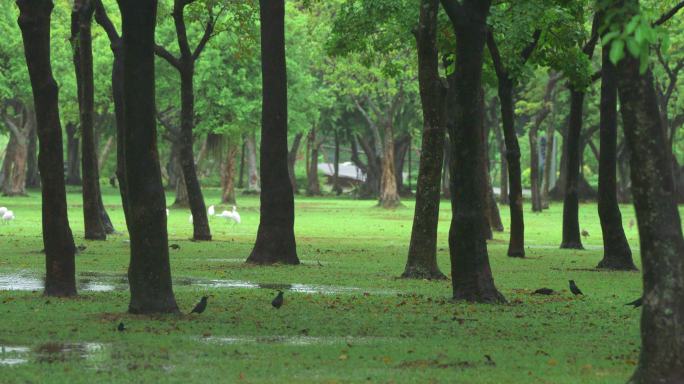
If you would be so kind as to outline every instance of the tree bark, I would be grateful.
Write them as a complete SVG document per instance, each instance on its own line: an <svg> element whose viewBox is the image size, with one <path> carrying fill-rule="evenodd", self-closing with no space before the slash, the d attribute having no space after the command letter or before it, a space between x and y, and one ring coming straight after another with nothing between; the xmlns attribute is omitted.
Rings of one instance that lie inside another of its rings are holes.
<svg viewBox="0 0 684 384"><path fill-rule="evenodd" d="M227 151L221 174L222 178L221 184L222 188L222 203L236 205L235 181L234 183L235 175L235 166L238 147L235 143L229 141Z"/></svg>
<svg viewBox="0 0 684 384"><path fill-rule="evenodd" d="M83 185L82 190L85 239L90 240L106 240L106 234L100 210L99 200L101 199L95 146L94 129L94 91L92 41L91 25L94 8L90 0L75 0L72 15L72 34L71 38L73 51L73 58L76 75L80 115L81 141L81 166L83 178Z"/></svg>
<svg viewBox="0 0 684 384"><path fill-rule="evenodd" d="M416 37L418 50L420 95L423 114L423 131L414 216L407 261L402 277L417 279L445 279L446 277L440 270L437 263L437 235L440 199L440 186L445 137L446 89L439 76L439 62L437 45L437 17L439 10L439 0L421 0L419 26Z"/></svg>
<svg viewBox="0 0 684 384"><path fill-rule="evenodd" d="M80 141L76 134L78 130L78 126L75 124L70 122L66 124L67 144L67 168L66 183L69 185L81 185L82 183L81 177L80 154Z"/></svg>
<svg viewBox="0 0 684 384"><path fill-rule="evenodd" d="M260 160L262 185L260 219L256 242L247 262L254 264L272 264L277 263L300 264L297 256L294 232L294 196L287 169L287 157L288 153L287 138L287 81L285 51L285 9L284 0L260 0L260 16L263 94L262 111L262 127Z"/></svg>
<svg viewBox="0 0 684 384"><path fill-rule="evenodd" d="M172 289L171 273L169 261L166 204L156 143L154 41L157 0L118 0L122 18L123 42L124 140L124 164L127 193L131 255L128 273L131 295L129 313L177 313L178 309Z"/></svg>
<svg viewBox="0 0 684 384"><path fill-rule="evenodd" d="M383 124L383 151L382 158L380 188L379 206L388 209L396 208L401 205L398 190L396 179L394 144L394 139L393 126L390 120Z"/></svg>
<svg viewBox="0 0 684 384"><path fill-rule="evenodd" d="M2 172L3 176L2 185L2 194L5 196L26 196L26 181L28 169L27 165L29 153L30 140L31 132L35 129L35 125L32 120L28 115L33 112L28 110L24 104L20 102L15 102L14 107L15 111L18 115L16 119L6 114L4 120L10 131L10 137L6 149Z"/></svg>
<svg viewBox="0 0 684 384"><path fill-rule="evenodd" d="M108 137L106 142L103 148L102 149L97 162L98 164L98 170L102 169L106 163L109 157L113 144L114 144L115 136L112 136Z"/></svg>
<svg viewBox="0 0 684 384"><path fill-rule="evenodd" d="M63 171L63 158L62 141L58 102L58 87L53 77L50 59L50 18L53 7L52 0L16 0L20 13L18 23L22 33L25 55L33 94L40 150L38 159L42 186L42 228L46 262L45 296L76 296L75 271L75 246L68 219L65 185Z"/></svg>
<svg viewBox="0 0 684 384"><path fill-rule="evenodd" d="M622 218L617 199L617 97L617 80L615 67L609 58L609 49L604 49L602 55L602 67L600 117L599 185L598 209L603 237L604 255L597 267L616 270L637 270L632 258L632 254L623 229Z"/></svg>
<svg viewBox="0 0 684 384"><path fill-rule="evenodd" d="M26 182L25 184L27 188L40 188L40 178L37 161L37 144L38 146L37 128L35 122L35 113L29 111L29 118L31 122L31 129L29 135L28 155L27 162L27 171Z"/></svg>
<svg viewBox="0 0 684 384"><path fill-rule="evenodd" d="M256 153L256 142L254 131L253 133L248 134L246 138L247 155L248 175L248 183L247 192L257 194L261 192L260 182L259 177L259 171L257 166Z"/></svg>
<svg viewBox="0 0 684 384"><path fill-rule="evenodd" d="M293 190L295 194L298 193L295 171L295 166L300 145L304 134L300 132L295 135L291 148L288 153L288 172Z"/></svg>
<svg viewBox="0 0 684 384"><path fill-rule="evenodd" d="M624 129L630 152L632 189L640 239L643 274L643 306L641 322L642 346L638 365L630 383L679 383L684 382L684 287L684 241L679 213L675 201L671 166L668 153L664 151L666 140L658 114L658 108L650 69L643 75L639 74L639 60L628 55L616 66ZM636 1L629 0L626 2L638 11Z"/></svg>
<svg viewBox="0 0 684 384"><path fill-rule="evenodd" d="M579 199L578 195L580 158L580 138L582 126L582 116L584 100L584 93L580 91L570 90L571 95L570 118L565 144L567 161L566 165L563 212L563 231L562 242L560 248L565 249L583 249L580 236L579 217Z"/></svg>
<svg viewBox="0 0 684 384"><path fill-rule="evenodd" d="M320 184L318 176L318 156L321 143L318 142L317 135L317 131L314 126L309 133L307 140L307 148L310 148L310 156L308 156L307 167L307 181L306 196L317 196L321 195Z"/></svg>
<svg viewBox="0 0 684 384"><path fill-rule="evenodd" d="M464 0L462 4L453 0L441 0L453 25L456 37L456 57L455 82L456 103L453 107L454 111L447 124L449 131L451 160L450 164L452 203L452 221L449 236L453 292L453 300L464 300L477 302L505 302L503 295L496 289L490 267L485 237L482 232L485 225L483 211L485 200L484 183L478 181L483 169L481 152L482 104L479 97L482 83L483 52L486 39L486 21L490 5L490 0Z"/></svg>

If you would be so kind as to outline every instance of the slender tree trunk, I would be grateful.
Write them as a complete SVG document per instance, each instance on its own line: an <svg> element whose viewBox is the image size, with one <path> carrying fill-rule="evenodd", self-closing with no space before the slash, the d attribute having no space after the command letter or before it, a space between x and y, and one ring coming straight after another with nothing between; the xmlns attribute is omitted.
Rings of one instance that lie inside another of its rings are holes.
<svg viewBox="0 0 684 384"><path fill-rule="evenodd" d="M222 203L227 204L236 204L236 200L235 185L234 181L235 177L235 166L238 147L235 143L229 142L227 146L227 152L222 171L222 179L221 183L222 189Z"/></svg>
<svg viewBox="0 0 684 384"><path fill-rule="evenodd" d="M617 184L616 180L617 170L617 87L616 69L609 58L609 49L604 49L602 56L602 77L601 88L600 121L599 182L598 209L603 237L604 253L603 258L596 267L619 270L635 270L632 254L623 229L622 218L617 199Z"/></svg>
<svg viewBox="0 0 684 384"><path fill-rule="evenodd" d="M316 127L314 127L310 132L308 138L308 143L307 147L310 147L310 154L307 170L307 185L306 192L307 196L321 196L320 184L318 176L318 159L320 143L318 143Z"/></svg>
<svg viewBox="0 0 684 384"><path fill-rule="evenodd" d="M291 148L288 153L288 172L293 190L295 194L298 193L297 185L296 183L295 166L300 145L304 134L300 132L295 135Z"/></svg>
<svg viewBox="0 0 684 384"><path fill-rule="evenodd" d="M383 132L384 136L383 141L382 172L380 187L380 192L379 205L384 208L388 209L395 208L401 204L398 191L395 174L397 170L395 168L394 136L392 123L388 121L383 124Z"/></svg>
<svg viewBox="0 0 684 384"><path fill-rule="evenodd" d="M261 189L260 186L259 173L257 165L256 154L256 148L255 135L253 131L252 133L248 134L246 138L247 155L248 177L248 184L247 191L253 193L260 193Z"/></svg>
<svg viewBox="0 0 684 384"><path fill-rule="evenodd" d="M122 16L123 42L124 104L125 134L124 153L126 177L131 254L128 276L131 294L129 313L177 313L178 309L173 292L169 259L167 226L165 210L166 205L156 142L155 99L154 38L157 0L118 0Z"/></svg>
<svg viewBox="0 0 684 384"><path fill-rule="evenodd" d="M76 135L78 128L76 124L70 122L66 124L67 144L67 168L66 183L69 185L81 185L82 183L81 177L80 154L80 140Z"/></svg>
<svg viewBox="0 0 684 384"><path fill-rule="evenodd" d="M480 91L482 107L482 138L483 158L482 162L483 168L483 180L485 184L486 199L485 202L485 212L487 224L486 231L488 235L488 239L493 239L493 231L499 232L503 232L504 228L500 215L499 209L495 199L491 179L489 157L489 126L485 124L486 120L486 110L484 102L484 89Z"/></svg>
<svg viewBox="0 0 684 384"><path fill-rule="evenodd" d="M113 136L109 136L104 146L101 151L98 161L98 169L100 170L103 168L107 161L111 152L112 147L114 143L115 137Z"/></svg>
<svg viewBox="0 0 684 384"><path fill-rule="evenodd" d="M335 147L334 152L334 162L333 166L334 170L332 186L332 190L335 194L339 196L343 191L339 181L339 174L340 152L340 142L339 133L336 129L334 132L334 143Z"/></svg>
<svg viewBox="0 0 684 384"><path fill-rule="evenodd" d="M89 240L106 240L106 234L100 211L100 191L94 133L94 90L92 44L91 26L94 9L89 0L76 0L72 15L72 44L74 52L74 64L76 71L77 86L79 103L81 135L81 165L83 177L83 186L82 190L85 238Z"/></svg>
<svg viewBox="0 0 684 384"><path fill-rule="evenodd" d="M442 178L442 196L447 199L451 199L451 191L450 187L451 183L450 169L451 159L451 150L449 146L445 146L444 155L443 169ZM453 80L448 80L449 84L453 84ZM452 104L451 99L449 99L449 104ZM448 141L450 142L450 137Z"/></svg>
<svg viewBox="0 0 684 384"><path fill-rule="evenodd" d="M246 142L244 138L243 138L241 150L240 165L239 171L239 175L238 188L242 189L243 187L244 189L244 171Z"/></svg>
<svg viewBox="0 0 684 384"><path fill-rule="evenodd" d="M462 4L451 0L441 0L454 26L456 38L456 64L455 77L456 103L453 107L454 112L447 124L450 133L452 212L452 220L449 238L453 291L453 299L480 302L505 302L503 295L496 289L491 271L485 238L482 232L485 226L483 211L485 200L484 183L478 181L482 173L482 145L481 134L483 113L479 95L481 91L482 81L483 54L486 37L486 21L490 5L490 0L464 0Z"/></svg>
<svg viewBox="0 0 684 384"><path fill-rule="evenodd" d="M503 139L501 134L501 130L497 127L495 132L499 146L500 160L500 195L499 200L501 204L509 204L508 179L508 165L506 159L506 150L505 143Z"/></svg>
<svg viewBox="0 0 684 384"><path fill-rule="evenodd" d="M440 186L445 137L445 111L446 89L439 76L439 62L437 45L437 17L439 10L439 0L421 0L419 26L416 37L418 49L420 94L423 113L423 130L416 200L411 237L406 265L402 277L420 279L446 279L445 275L440 270L437 263L437 235L440 199Z"/></svg>
<svg viewBox="0 0 684 384"><path fill-rule="evenodd" d="M563 239L560 247L566 249L583 249L580 236L579 217L579 199L578 195L580 158L580 137L582 126L582 115L584 100L584 93L579 91L571 90L570 120L565 144L567 160L566 169L565 190L565 194L563 210Z"/></svg>
<svg viewBox="0 0 684 384"><path fill-rule="evenodd" d="M555 95L552 101L553 105L551 108L551 121L547 128L546 137L546 154L544 168L543 182L541 194L542 206L543 209L548 209L550 197L549 195L551 184L552 176L555 177L555 160L556 154L554 150L556 141L555 136L555 125L556 121L555 117L557 108L555 104Z"/></svg>
<svg viewBox="0 0 684 384"><path fill-rule="evenodd" d="M260 219L256 242L247 262L255 264L271 264L275 263L300 264L297 256L294 232L294 197L287 170L287 157L288 153L287 138L287 80L285 54L285 7L284 0L260 0L260 15L263 95L262 110L261 175L263 190L260 197L261 202Z"/></svg>
<svg viewBox="0 0 684 384"><path fill-rule="evenodd" d="M50 18L53 7L52 0L16 0L20 13L18 24L21 29L26 60L33 94L39 140L39 165L42 188L42 228L46 262L45 296L76 296L75 271L75 246L68 219L65 185L63 171L62 135L59 115L57 82L53 78L50 59Z"/></svg>
<svg viewBox="0 0 684 384"><path fill-rule="evenodd" d="M185 179L179 166L175 167L178 171L175 186L175 198L173 206L176 207L181 207L185 208L189 207L189 198L186 185L185 183Z"/></svg>
<svg viewBox="0 0 684 384"><path fill-rule="evenodd" d="M684 281L684 244L679 213L675 201L670 157L664 149L666 141L659 119L652 74L650 69L643 75L639 74L639 60L628 56L618 63L617 74L624 128L631 156L631 169L632 189L639 230L643 273L644 297L641 324L642 346L638 365L630 383L684 383ZM627 0L628 4L637 8L637 1Z"/></svg>

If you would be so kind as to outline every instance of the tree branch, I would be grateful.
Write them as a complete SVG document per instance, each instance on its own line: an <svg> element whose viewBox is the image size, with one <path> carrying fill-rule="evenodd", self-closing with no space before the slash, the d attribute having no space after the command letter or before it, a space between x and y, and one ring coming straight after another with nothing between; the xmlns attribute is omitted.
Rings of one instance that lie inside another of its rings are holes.
<svg viewBox="0 0 684 384"><path fill-rule="evenodd" d="M521 53L521 57L523 61L523 63L527 62L527 61L532 54L536 48L538 43L541 36L542 30L538 29L534 31L533 36L533 40L529 45L525 47Z"/></svg>
<svg viewBox="0 0 684 384"><path fill-rule="evenodd" d="M459 18L462 11L462 7L457 0L441 0L442 6L452 23L455 24L459 23Z"/></svg>
<svg viewBox="0 0 684 384"><path fill-rule="evenodd" d="M156 44L155 45L154 49L156 56L160 57L164 59L171 65L175 68L179 70L181 69L181 67L180 60L174 56L167 50L163 46Z"/></svg>
<svg viewBox="0 0 684 384"><path fill-rule="evenodd" d="M683 8L684 8L684 1L682 1L676 5L669 11L664 14L657 20L653 23L654 26L658 26L663 24L673 17L675 15Z"/></svg>
<svg viewBox="0 0 684 384"><path fill-rule="evenodd" d="M194 51L192 55L193 62L197 60L206 46L206 45L213 35L212 34L214 30L215 22L215 18L210 17L205 27L204 33L200 41Z"/></svg>
<svg viewBox="0 0 684 384"><path fill-rule="evenodd" d="M103 28L109 39L113 49L121 43L121 38L111 20L108 16L104 7L101 0L95 0L95 21Z"/></svg>

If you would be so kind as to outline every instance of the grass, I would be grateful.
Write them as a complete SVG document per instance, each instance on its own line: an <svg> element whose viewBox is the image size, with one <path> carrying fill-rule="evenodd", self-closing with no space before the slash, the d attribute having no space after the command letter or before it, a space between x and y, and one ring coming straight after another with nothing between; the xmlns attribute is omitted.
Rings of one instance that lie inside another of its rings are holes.
<svg viewBox="0 0 684 384"><path fill-rule="evenodd" d="M215 242L191 243L187 210L171 209L169 220L170 243L180 244L180 250L170 252L176 299L186 314L203 294L214 294L204 315L147 317L127 315L128 291L96 292L82 290L78 299L47 299L38 291L0 291L0 362L22 361L15 365L0 365L0 381L72 383L122 382L373 383L624 383L630 375L639 356L639 311L623 305L641 295L640 273L594 271L601 256L601 233L595 204L581 205L581 227L589 232L584 251L560 250L562 205L558 202L542 214L532 214L526 204L527 259L506 258L508 232L498 233L488 246L496 284L510 303L505 305L480 305L450 302L450 282L397 280L403 270L410 235L413 201L404 201L405 207L390 212L374 207L374 201L298 197L296 204L296 232L301 266L253 267L242 263L252 247L258 223L258 197L238 197L243 223L236 227L216 218L211 221ZM40 194L33 190L28 198L0 198L0 205L12 208L18 218L10 225L0 226L0 282L13 272L42 276L44 265L40 227ZM80 193L68 194L71 226L77 243L88 246L77 258L78 279L116 281L126 273L129 255L126 234L112 236L105 242L83 241ZM440 215L439 262L443 272L449 272L447 237L451 206L444 201ZM286 292L284 308L275 311L269 303L276 293L269 284L311 284L316 292ZM126 230L117 191L105 188L105 203L118 231ZM225 288L196 284L189 277L205 283L211 280L234 280L265 284L265 289ZM624 205L623 220L639 266L637 230L626 228L634 210ZM575 279L587 296L575 299L567 290L567 279ZM531 290L545 286L561 291L555 296L532 296ZM219 201L218 190L207 190L208 203ZM129 330L120 333L114 329L121 320ZM508 223L507 209L502 207L504 223Z"/></svg>

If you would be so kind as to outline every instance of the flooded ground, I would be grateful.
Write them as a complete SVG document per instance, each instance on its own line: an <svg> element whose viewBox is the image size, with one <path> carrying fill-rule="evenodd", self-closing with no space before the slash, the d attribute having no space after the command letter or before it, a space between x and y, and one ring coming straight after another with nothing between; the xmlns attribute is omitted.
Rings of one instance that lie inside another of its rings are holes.
<svg viewBox="0 0 684 384"><path fill-rule="evenodd" d="M104 344L98 343L69 343L49 342L32 347L26 346L16 346L0 345L0 365L10 366L24 364L31 362L44 363L49 363L62 362L70 360L86 360L95 362L100 360L104 360L108 358L105 354L107 348Z"/></svg>

